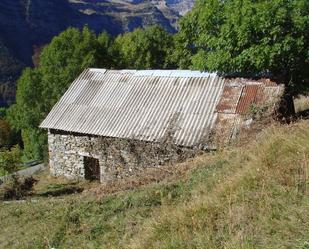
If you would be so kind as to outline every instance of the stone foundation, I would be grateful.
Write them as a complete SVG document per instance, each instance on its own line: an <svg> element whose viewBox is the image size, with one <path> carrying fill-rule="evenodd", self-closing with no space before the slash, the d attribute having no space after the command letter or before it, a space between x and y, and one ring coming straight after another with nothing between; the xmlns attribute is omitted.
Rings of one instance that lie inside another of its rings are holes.
<svg viewBox="0 0 309 249"><path fill-rule="evenodd" d="M101 182L107 181L128 176L149 167L159 167L167 163L175 163L180 162L201 152L197 150L177 146L167 141L160 143L154 143L135 140L90 136L81 134L65 133L61 133L54 131L49 131L48 136L50 164L50 171L53 176L65 176L69 178L85 178L84 157L92 157L99 160L100 172L100 178Z"/></svg>

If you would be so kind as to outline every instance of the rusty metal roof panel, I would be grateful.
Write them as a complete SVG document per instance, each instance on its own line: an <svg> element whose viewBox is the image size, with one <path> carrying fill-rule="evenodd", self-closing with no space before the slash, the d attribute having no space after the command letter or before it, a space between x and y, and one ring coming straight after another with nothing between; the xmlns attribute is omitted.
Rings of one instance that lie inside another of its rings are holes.
<svg viewBox="0 0 309 249"><path fill-rule="evenodd" d="M216 111L222 113L235 113L240 98L242 94L243 86L241 85L236 85L233 83L234 84L225 85L222 96L218 105L217 106Z"/></svg>
<svg viewBox="0 0 309 249"><path fill-rule="evenodd" d="M247 85L243 87L242 93L236 108L236 113L242 114L246 114L249 110L250 106L255 103L256 103L256 97L258 90L261 87L258 85Z"/></svg>
<svg viewBox="0 0 309 249"><path fill-rule="evenodd" d="M88 69L83 72L72 84L64 95L41 124L42 128L112 137L139 139L149 141L161 141L170 135L175 143L186 146L193 146L199 143L203 136L209 133L215 122L217 115L214 111L222 93L224 84L224 80L215 74L176 70L144 70L140 71L130 70L112 70Z"/></svg>

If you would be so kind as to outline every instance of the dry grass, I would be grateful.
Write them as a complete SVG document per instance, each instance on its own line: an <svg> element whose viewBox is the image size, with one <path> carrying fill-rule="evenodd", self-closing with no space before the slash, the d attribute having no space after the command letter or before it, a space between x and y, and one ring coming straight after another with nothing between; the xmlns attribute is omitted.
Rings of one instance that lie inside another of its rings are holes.
<svg viewBox="0 0 309 249"><path fill-rule="evenodd" d="M294 100L295 109L296 113L304 111L309 109L309 96L304 96L302 95L295 99Z"/></svg>
<svg viewBox="0 0 309 249"><path fill-rule="evenodd" d="M201 181L194 189L194 194L191 200L180 205L174 206L164 206L154 214L154 218L144 223L137 235L131 239L130 248L265 248L308 248L309 224L308 203L309 189L309 124L304 122L296 125L283 127L274 126L266 132L260 142L251 144L247 150L231 150L217 155L219 160L226 159L227 163L226 167L218 171L211 177L207 179L207 183Z"/></svg>
<svg viewBox="0 0 309 249"><path fill-rule="evenodd" d="M96 187L81 194L70 195L65 198L43 198L37 203L22 203L0 204L0 217L2 228L0 235L0 248L157 248L296 248L309 249L309 121L302 121L295 124L283 126L273 124L256 138L250 138L251 142L238 147L227 148L210 155L205 155L176 166L170 166L164 169L150 170L139 178L132 178L109 186ZM42 191L55 182L53 178L44 182L43 178L37 190ZM140 179L144 179L145 183L154 183L146 186ZM70 183L58 182L65 185Z"/></svg>
<svg viewBox="0 0 309 249"><path fill-rule="evenodd" d="M54 177L49 174L49 169L47 169L42 172L35 176L35 177L38 181L38 182L34 187L34 192L32 196L32 198L44 197L61 196L62 196L75 193L79 193L85 190L93 188L99 185L99 183L95 182L84 181L70 180L64 177Z"/></svg>
<svg viewBox="0 0 309 249"><path fill-rule="evenodd" d="M182 178L184 178L193 170L197 168L199 164L196 162L204 160L206 155L209 161L213 158L213 154L202 155L194 159L190 159L183 163L174 164L170 164L162 166L155 168L147 168L142 171L138 172L133 176L129 176L123 179L114 180L113 182L99 184L97 187L90 188L83 192L84 195L90 195L95 197L98 199L112 194L116 194L123 191L127 191L136 189L145 186L154 185L159 183L161 184L165 183L166 184L174 182Z"/></svg>

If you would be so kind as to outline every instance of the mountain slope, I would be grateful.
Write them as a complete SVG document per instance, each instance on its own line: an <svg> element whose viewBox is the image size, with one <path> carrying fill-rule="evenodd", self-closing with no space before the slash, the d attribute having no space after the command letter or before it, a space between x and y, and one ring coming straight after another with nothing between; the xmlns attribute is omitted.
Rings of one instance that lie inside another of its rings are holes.
<svg viewBox="0 0 309 249"><path fill-rule="evenodd" d="M19 61L14 58L10 53L8 49L4 44L2 40L0 38L0 107L5 106L14 102L15 96L15 85L14 83L19 75L23 66L23 64Z"/></svg>

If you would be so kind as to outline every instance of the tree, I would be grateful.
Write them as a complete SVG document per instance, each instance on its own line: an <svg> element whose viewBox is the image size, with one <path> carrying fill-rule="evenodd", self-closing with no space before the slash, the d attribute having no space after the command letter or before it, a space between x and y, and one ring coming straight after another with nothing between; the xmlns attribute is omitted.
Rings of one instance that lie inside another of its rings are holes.
<svg viewBox="0 0 309 249"><path fill-rule="evenodd" d="M210 0L204 1L200 0L196 4L193 11L183 18L180 24L180 32L176 36L176 50L173 55L175 60L180 61L179 66L189 66L196 69L221 72L230 74L263 75L271 75L287 85L289 91L295 94L309 87L309 0L259 0L255 1L249 0Z"/></svg>
<svg viewBox="0 0 309 249"><path fill-rule="evenodd" d="M50 44L43 49L40 59L40 64L39 69L42 76L42 95L45 99L44 103L45 105L44 110L46 113L50 111L51 107L55 104L67 89L74 79L78 75L86 68L96 65L98 62L97 53L97 49L99 46L96 35L86 27L81 31L75 28L69 28L58 36L55 37Z"/></svg>
<svg viewBox="0 0 309 249"><path fill-rule="evenodd" d="M2 147L6 147L8 146L10 142L11 130L9 123L4 120L5 119L0 118L0 150Z"/></svg>
<svg viewBox="0 0 309 249"><path fill-rule="evenodd" d="M28 160L42 158L44 154L44 143L40 142L43 140L46 140L44 132L38 130L38 126L40 121L45 117L46 111L46 101L48 100L49 96L44 97L42 93L44 85L41 73L39 69L34 69L26 68L18 81L16 99L16 104L11 107L8 112L8 119L15 129L22 130L22 138L24 145L24 154ZM31 134L34 133L35 135Z"/></svg>
<svg viewBox="0 0 309 249"><path fill-rule="evenodd" d="M6 116L7 108L1 107L0 107L0 118L5 118Z"/></svg>
<svg viewBox="0 0 309 249"><path fill-rule="evenodd" d="M8 118L13 126L17 129L22 130L22 136L24 144L24 153L27 159L41 159L44 155L47 143L46 132L38 129L39 124L46 116L54 105L60 98L75 78L78 75L86 68L96 65L99 59L97 55L97 51L100 45L95 34L86 27L81 31L74 28L70 28L55 37L49 45L44 48L41 54L39 66L33 69L28 68L24 70L22 75L18 81L16 99L16 104L11 107L8 113Z"/></svg>
<svg viewBox="0 0 309 249"><path fill-rule="evenodd" d="M0 149L3 148L9 148L17 144L21 146L22 146L21 135L20 137L20 132L12 128L8 120L6 119L8 118L7 115L8 109L6 108L0 108Z"/></svg>
<svg viewBox="0 0 309 249"><path fill-rule="evenodd" d="M112 68L116 66L117 61L115 60L113 46L113 40L109 34L105 32L103 32L98 36L97 41L98 39L98 48L96 54L98 58L98 67L103 68Z"/></svg>
<svg viewBox="0 0 309 249"><path fill-rule="evenodd" d="M144 69L165 68L170 68L174 66L169 59L170 50L173 48L173 40L172 36L159 26L152 26L145 29L136 28L133 32L127 33L120 35L115 39L114 46L115 57L119 60L117 66L119 68Z"/></svg>

